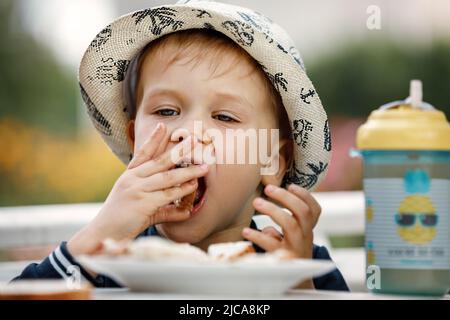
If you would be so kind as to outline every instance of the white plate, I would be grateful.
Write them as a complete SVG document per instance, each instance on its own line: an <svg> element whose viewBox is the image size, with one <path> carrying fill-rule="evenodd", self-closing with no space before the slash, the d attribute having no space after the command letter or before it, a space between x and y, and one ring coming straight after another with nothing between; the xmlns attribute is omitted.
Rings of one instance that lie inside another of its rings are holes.
<svg viewBox="0 0 450 320"><path fill-rule="evenodd" d="M79 256L78 261L87 268L95 272L109 276L133 291L140 291L164 293L215 294L252 295L279 295L306 279L322 275L334 269L335 265L332 261L322 260L297 259L275 264L263 264L247 263L243 264L201 263L174 261L149 261L132 259L123 257Z"/></svg>

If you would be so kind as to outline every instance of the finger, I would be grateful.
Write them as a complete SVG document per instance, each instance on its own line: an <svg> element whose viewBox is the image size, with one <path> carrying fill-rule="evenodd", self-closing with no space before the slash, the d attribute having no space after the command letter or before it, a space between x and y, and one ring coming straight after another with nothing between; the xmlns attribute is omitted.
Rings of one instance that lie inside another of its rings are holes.
<svg viewBox="0 0 450 320"><path fill-rule="evenodd" d="M164 136L156 151L154 155L154 157L158 157L158 156L162 155L167 148L168 143L169 145L170 139L170 133L167 129L166 131L165 129Z"/></svg>
<svg viewBox="0 0 450 320"><path fill-rule="evenodd" d="M158 123L156 127L153 131L150 136L132 158L127 167L128 169L132 169L153 158L157 150L159 145L160 145L165 134L166 128L163 123Z"/></svg>
<svg viewBox="0 0 450 320"><path fill-rule="evenodd" d="M198 185L197 179L194 179L180 185L181 186L176 186L162 190L151 193L156 197L157 201L157 206L160 208L166 205L170 204L176 200L182 198L187 195L193 192L197 189ZM152 200L154 203L154 196Z"/></svg>
<svg viewBox="0 0 450 320"><path fill-rule="evenodd" d="M188 137L187 139L176 145L172 149L168 150L161 155L156 157L151 160L144 163L137 168L136 169L136 175L140 177L147 177L159 172L166 171L172 168L176 164L184 158L186 154L189 154L193 148L197 145L196 141L192 137Z"/></svg>
<svg viewBox="0 0 450 320"><path fill-rule="evenodd" d="M273 185L267 185L264 190L265 194L271 198L276 200L284 207L290 210L297 221L302 227L306 234L310 228L312 230L314 226L313 222L314 216L313 218L311 210L308 206L304 201L292 193L283 188L278 187Z"/></svg>
<svg viewBox="0 0 450 320"><path fill-rule="evenodd" d="M297 221L290 215L279 207L273 203L264 199L260 198L256 198L253 202L255 209L261 213L269 216L282 228L284 236L291 241L295 242L298 240L298 236L303 237L303 231L301 227Z"/></svg>
<svg viewBox="0 0 450 320"><path fill-rule="evenodd" d="M189 210L180 208L178 208L174 205L173 204L169 204L169 205L162 207L152 216L153 218L152 225L161 223L172 222L177 222L186 220L190 218L190 214Z"/></svg>
<svg viewBox="0 0 450 320"><path fill-rule="evenodd" d="M281 241L283 239L283 235L274 228L275 227L270 226L265 228L264 228L261 232L274 238Z"/></svg>
<svg viewBox="0 0 450 320"><path fill-rule="evenodd" d="M179 168L161 172L153 175L144 179L142 190L145 192L152 192L157 190L166 189L203 176L208 172L208 165L204 164L200 165L194 165L189 167L183 168Z"/></svg>
<svg viewBox="0 0 450 320"><path fill-rule="evenodd" d="M309 207L311 210L313 217L313 228L317 224L319 217L321 213L322 209L320 205L317 200L313 197L311 193L307 190L306 189L294 184L290 184L292 185L289 185L288 190L292 192L297 196L303 200Z"/></svg>
<svg viewBox="0 0 450 320"><path fill-rule="evenodd" d="M266 251L273 251L281 247L281 242L278 240L268 235L262 233L262 232L249 228L245 228L242 233L243 237L248 240L254 243Z"/></svg>

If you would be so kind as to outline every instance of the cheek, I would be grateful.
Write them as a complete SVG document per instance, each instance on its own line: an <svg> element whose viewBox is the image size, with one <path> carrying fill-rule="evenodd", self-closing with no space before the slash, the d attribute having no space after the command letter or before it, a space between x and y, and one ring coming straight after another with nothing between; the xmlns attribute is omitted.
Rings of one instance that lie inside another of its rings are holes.
<svg viewBox="0 0 450 320"><path fill-rule="evenodd" d="M137 115L135 122L135 127L134 131L135 137L135 144L134 146L135 152L141 148L142 146L150 136L153 131L156 127L157 126L157 122L152 120L148 118L138 117Z"/></svg>
<svg viewBox="0 0 450 320"><path fill-rule="evenodd" d="M239 221L243 216L248 214L247 209L250 201L251 202L260 182L259 170L256 166L242 165L217 165L216 174L214 184L214 189L212 193L213 197L212 205L214 214L209 215L208 219L212 219L216 222L210 224L223 227L228 225L233 221Z"/></svg>
<svg viewBox="0 0 450 320"><path fill-rule="evenodd" d="M231 205L235 205L237 211L248 199L252 197L260 182L261 178L259 171L259 167L255 165L234 165L218 165L216 172L216 179L215 183L220 193L220 201L228 207Z"/></svg>
<svg viewBox="0 0 450 320"><path fill-rule="evenodd" d="M261 133L256 129L254 129L255 134L250 137L229 137L224 133L218 140L216 136L214 140L213 138L214 151L216 158L218 164L223 164L227 165L234 164L244 164L253 167L260 168L262 164L267 162L267 158L271 152L271 139L273 139L270 130L266 130ZM279 137L276 134L275 137Z"/></svg>
<svg viewBox="0 0 450 320"><path fill-rule="evenodd" d="M214 140L214 153L216 157L217 165L217 177L220 188L232 189L228 192L242 194L242 189L249 189L253 192L259 183L261 178L260 171L261 166L259 160L257 143L251 143L247 140L243 143L239 144L235 138L234 141L228 140L224 136L222 141Z"/></svg>

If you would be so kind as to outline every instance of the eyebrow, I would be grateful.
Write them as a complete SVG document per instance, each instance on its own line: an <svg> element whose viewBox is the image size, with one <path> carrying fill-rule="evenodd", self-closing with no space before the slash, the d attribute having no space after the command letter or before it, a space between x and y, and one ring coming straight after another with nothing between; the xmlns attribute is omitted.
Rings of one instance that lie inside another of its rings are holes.
<svg viewBox="0 0 450 320"><path fill-rule="evenodd" d="M233 101L239 103L239 104L249 106L250 108L254 110L254 105L246 98L242 96L230 93L224 92L214 92L214 95L219 98L224 100Z"/></svg>
<svg viewBox="0 0 450 320"><path fill-rule="evenodd" d="M176 90L167 88L158 88L149 91L143 98L141 102L145 105L147 100L155 97L168 95L175 96L175 98L181 101L184 100L182 94ZM254 110L254 105L246 98L242 96L227 92L214 91L213 93L215 97L221 100L233 101L239 104L248 106Z"/></svg>
<svg viewBox="0 0 450 320"><path fill-rule="evenodd" d="M176 90L171 89L167 88L157 88L152 90L151 90L144 95L141 101L141 103L145 106L147 103L149 99L154 98L160 96L173 96L178 100L183 100L183 96Z"/></svg>

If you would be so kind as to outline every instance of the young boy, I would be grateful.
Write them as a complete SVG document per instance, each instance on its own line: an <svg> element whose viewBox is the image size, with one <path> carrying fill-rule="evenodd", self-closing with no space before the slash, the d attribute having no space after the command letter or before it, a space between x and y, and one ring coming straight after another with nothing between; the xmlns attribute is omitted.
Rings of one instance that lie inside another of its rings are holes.
<svg viewBox="0 0 450 320"><path fill-rule="evenodd" d="M251 241L258 252L272 251L282 247L300 258L330 259L326 248L313 245L313 230L322 209L309 192L325 175L331 149L327 118L316 92L306 74L300 57L292 42L282 29L267 18L249 9L213 2L184 1L175 5L147 9L123 16L102 30L87 49L80 66L80 88L90 116L96 128L117 156L128 166L118 179L97 216L67 242L63 243L41 263L29 265L17 279L67 277L69 265L79 266L82 276L98 287L117 286L115 282L102 275L93 276L79 265L74 256L95 253L104 239L131 240L139 236L161 236L177 242L187 242L205 250L213 243L246 240ZM264 132L280 130L278 143L267 143L271 153L268 161L253 163L207 162L195 152L188 156L193 165L186 167L175 167L176 162L187 157L186 150L209 149L216 159L228 159L228 154L252 154L251 145L237 146L227 141L222 145L210 133L226 135L230 130ZM336 290L349 290L339 271L335 270L327 275L305 282L301 287ZM269 216L282 228L283 234L270 227L259 231L251 217L257 212ZM195 201L192 210L178 207L176 201L195 192ZM275 172L262 173L264 168L275 164ZM180 154L172 152L182 146L184 151ZM201 122L201 131L195 128Z"/></svg>

